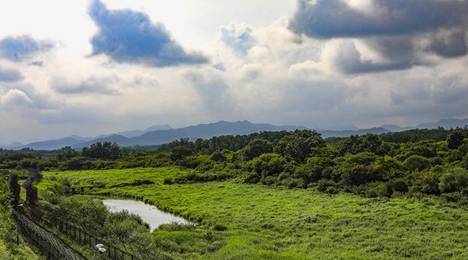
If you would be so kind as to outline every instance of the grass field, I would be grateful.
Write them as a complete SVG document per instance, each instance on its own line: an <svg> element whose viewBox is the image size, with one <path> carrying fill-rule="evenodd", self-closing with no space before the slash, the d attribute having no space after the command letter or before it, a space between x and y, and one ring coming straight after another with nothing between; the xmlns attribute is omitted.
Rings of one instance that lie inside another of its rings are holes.
<svg viewBox="0 0 468 260"><path fill-rule="evenodd" d="M382 199L370 199L348 194L341 194L330 196L310 190L279 188L256 185L247 185L231 182L173 185L163 185L163 179L186 173L186 170L173 168L65 172L50 172L45 174L45 178L38 186L45 190L56 178L66 177L79 186L102 186L93 193L124 197L139 197L161 208L201 224L193 231L176 231L162 230L154 232L153 236L164 243L180 250L172 253L175 258L242 259L390 259L408 258L421 259L468 259L468 214L466 210L440 206L429 198L422 200L404 198ZM152 180L155 184L139 186L126 185L135 180ZM228 227L226 231L213 231L215 225ZM204 238L212 232L215 239L210 242Z"/></svg>

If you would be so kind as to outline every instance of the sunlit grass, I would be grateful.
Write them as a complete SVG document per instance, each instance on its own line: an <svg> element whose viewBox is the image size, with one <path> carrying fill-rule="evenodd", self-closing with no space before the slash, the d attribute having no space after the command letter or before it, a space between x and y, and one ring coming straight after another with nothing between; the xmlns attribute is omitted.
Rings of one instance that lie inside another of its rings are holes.
<svg viewBox="0 0 468 260"><path fill-rule="evenodd" d="M152 235L168 243L187 245L193 243L192 252L185 247L185 252L173 254L180 257L224 259L273 259L277 258L306 259L328 258L393 259L408 257L419 259L468 259L468 211L461 209L442 207L428 199L424 201L405 198L398 198L381 200L365 198L349 194L327 195L310 190L240 184L231 182L178 185L163 185L163 179L186 173L186 169L167 168L69 172L51 172L45 174L46 178L39 186L42 190L52 185L51 178L68 177L76 186L105 186L93 191L97 194L126 197L137 197L168 211L175 213L200 224L196 231L157 231ZM222 238L217 241L218 245L211 247L194 238L206 236L209 231ZM152 181L156 184L131 187L107 188L114 185L143 179ZM212 231L216 224L228 227L227 231Z"/></svg>

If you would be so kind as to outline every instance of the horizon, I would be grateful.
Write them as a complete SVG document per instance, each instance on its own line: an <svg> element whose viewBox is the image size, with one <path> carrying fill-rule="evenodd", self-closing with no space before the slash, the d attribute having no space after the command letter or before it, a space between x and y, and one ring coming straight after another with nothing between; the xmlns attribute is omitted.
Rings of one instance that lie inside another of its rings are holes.
<svg viewBox="0 0 468 260"><path fill-rule="evenodd" d="M32 1L21 0L0 3L0 144L25 143L75 135L90 137L166 124L177 129L202 122L237 121L263 122L275 125L291 125L323 130L365 129L384 125L413 126L446 118L468 118L468 30L468 2L455 0L384 1L380 0L285 0L274 2L264 0L231 2L184 0L171 1L87 0L68 2L56 0ZM337 17L331 23L329 17Z"/></svg>
<svg viewBox="0 0 468 260"><path fill-rule="evenodd" d="M114 136L121 136L127 138L133 138L121 133L137 131L141 131L141 134L138 134L134 137L137 137L150 132L161 131L167 131L199 126L204 125L212 125L222 123L230 123L230 124L246 122L251 124L260 125L264 124L279 127L297 127L297 129L303 128L320 132L341 132L379 129L383 129L391 132L398 131L403 131L413 129L420 129L422 125L431 124L435 125L435 124L453 120L467 121L468 118L442 118L433 122L423 122L413 125L405 125L387 124L372 126L361 128L353 126L346 128L322 129L298 125L277 125L264 122L255 122L248 120L243 120L231 121L221 120L213 122L207 122L177 127L166 124L159 125L159 124L152 125L138 129L129 129L117 130L111 133L101 133L94 136L85 136L78 133L65 136L58 136L46 139L42 139L25 141L15 141L8 143L0 143L0 149L5 148L9 149L14 147L16 149L18 145L22 146L31 144L65 139L68 138L83 139L83 143L85 143L103 138ZM389 129L392 127L396 127L401 129L395 130ZM163 127L160 129L150 129L154 127ZM463 128L463 125L456 126ZM439 127L443 127L441 124Z"/></svg>

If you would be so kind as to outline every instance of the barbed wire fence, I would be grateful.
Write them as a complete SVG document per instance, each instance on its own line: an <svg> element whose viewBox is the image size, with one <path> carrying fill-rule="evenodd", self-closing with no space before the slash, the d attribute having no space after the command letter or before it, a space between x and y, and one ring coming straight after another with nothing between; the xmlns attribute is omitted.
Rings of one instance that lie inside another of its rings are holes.
<svg viewBox="0 0 468 260"><path fill-rule="evenodd" d="M89 250L94 253L92 259L132 260L142 259L141 258L118 248L108 243L101 245L107 241L90 234L79 227L62 221L57 221L56 223L44 222L38 223L23 213L22 208L18 201L13 201L14 191L9 187L12 199L12 216L16 223L18 232L20 232L42 252L47 259L55 259L78 260L89 259L69 245L66 241L70 240L82 246L89 246ZM0 171L0 174L9 179L14 175L9 171ZM61 236L68 238L64 241ZM97 245L100 245L100 250L98 250ZM12 180L17 183L17 179ZM32 203L27 205L34 206Z"/></svg>
<svg viewBox="0 0 468 260"><path fill-rule="evenodd" d="M57 259L78 260L82 260L87 258L75 251L69 247L61 240L55 236L51 234L45 229L37 224L21 213L17 210L13 210L13 216L18 226L19 230L39 248L45 255L49 259Z"/></svg>
<svg viewBox="0 0 468 260"><path fill-rule="evenodd" d="M80 245L89 246L93 249L95 249L95 246L104 242L106 251L103 253L101 253L102 256L110 259L121 260L136 260L141 258L134 255L108 243L106 241L91 234L79 227L65 222L59 222L55 224L49 223L47 225L57 230L68 237L75 241Z"/></svg>

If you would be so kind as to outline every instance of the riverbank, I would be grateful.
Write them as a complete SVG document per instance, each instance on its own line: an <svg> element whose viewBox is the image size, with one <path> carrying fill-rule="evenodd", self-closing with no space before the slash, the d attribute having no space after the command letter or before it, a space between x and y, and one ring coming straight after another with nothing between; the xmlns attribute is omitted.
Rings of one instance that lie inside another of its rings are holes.
<svg viewBox="0 0 468 260"><path fill-rule="evenodd" d="M38 186L43 190L51 187L62 178L68 178L74 186L93 186L92 194L134 198L139 197L165 211L173 213L200 224L194 230L180 231L167 229L159 230L151 234L154 240L165 246L165 252L176 258L195 258L228 259L238 258L259 259L306 259L329 258L390 259L408 257L416 258L457 259L468 259L468 214L466 210L440 206L429 198L421 200L403 198L381 199L369 199L349 194L327 195L310 190L240 184L232 182L172 185L164 185L164 179L176 177L187 173L186 170L169 167L145 169L66 172L50 172L44 174L45 178ZM217 247L209 248L205 239L208 232L219 238ZM155 184L133 185L139 180L149 180Z"/></svg>

